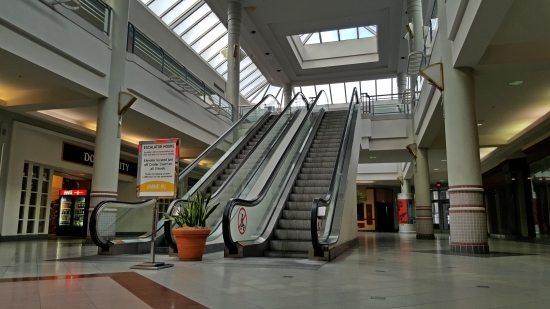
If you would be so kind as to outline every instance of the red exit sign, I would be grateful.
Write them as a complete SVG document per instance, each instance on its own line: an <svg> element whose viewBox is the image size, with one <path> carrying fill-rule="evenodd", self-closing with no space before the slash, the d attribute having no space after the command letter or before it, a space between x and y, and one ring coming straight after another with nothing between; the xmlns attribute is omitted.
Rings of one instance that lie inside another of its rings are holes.
<svg viewBox="0 0 550 309"><path fill-rule="evenodd" d="M87 190L60 190L60 195L63 196L86 196L87 194Z"/></svg>

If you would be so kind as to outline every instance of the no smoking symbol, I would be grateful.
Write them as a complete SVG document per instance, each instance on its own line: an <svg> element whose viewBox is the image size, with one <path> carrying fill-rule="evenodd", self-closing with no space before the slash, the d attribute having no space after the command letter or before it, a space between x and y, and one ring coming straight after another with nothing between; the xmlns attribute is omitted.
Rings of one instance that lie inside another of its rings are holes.
<svg viewBox="0 0 550 309"><path fill-rule="evenodd" d="M237 221L238 219L238 229L240 234L242 235L246 232L247 222L247 216L245 208L241 207L238 212Z"/></svg>

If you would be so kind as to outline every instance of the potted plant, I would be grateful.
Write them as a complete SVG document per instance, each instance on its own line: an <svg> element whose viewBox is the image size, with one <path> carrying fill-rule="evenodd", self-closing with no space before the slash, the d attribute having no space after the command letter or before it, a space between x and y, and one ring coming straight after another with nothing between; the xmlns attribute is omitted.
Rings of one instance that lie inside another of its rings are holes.
<svg viewBox="0 0 550 309"><path fill-rule="evenodd" d="M167 219L175 222L179 226L171 231L176 239L178 251L178 256L181 261L198 261L202 260L206 239L210 233L210 228L206 228L206 221L208 218L219 205L219 203L213 206L208 206L211 200L211 196L206 196L199 191L194 198L190 198L189 202L185 206L180 206L175 216L165 215Z"/></svg>

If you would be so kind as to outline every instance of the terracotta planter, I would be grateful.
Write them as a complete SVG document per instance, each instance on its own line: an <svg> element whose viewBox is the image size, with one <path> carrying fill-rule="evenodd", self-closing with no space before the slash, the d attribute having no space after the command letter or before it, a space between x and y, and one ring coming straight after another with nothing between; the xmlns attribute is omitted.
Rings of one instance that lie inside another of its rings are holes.
<svg viewBox="0 0 550 309"><path fill-rule="evenodd" d="M178 251L178 256L181 261L201 261L206 243L206 239L210 233L210 229L208 228L201 229L201 228L196 229L194 228L176 228L171 231L176 239Z"/></svg>

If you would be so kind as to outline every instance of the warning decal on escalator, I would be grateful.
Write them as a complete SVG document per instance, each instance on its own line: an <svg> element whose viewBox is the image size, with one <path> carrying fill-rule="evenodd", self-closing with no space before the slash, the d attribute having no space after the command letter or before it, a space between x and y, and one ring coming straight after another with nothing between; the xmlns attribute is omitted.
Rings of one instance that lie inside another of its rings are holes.
<svg viewBox="0 0 550 309"><path fill-rule="evenodd" d="M246 211L244 207L241 207L238 212L237 220L238 222L238 228L239 232L241 235L245 234L247 225L247 216Z"/></svg>

